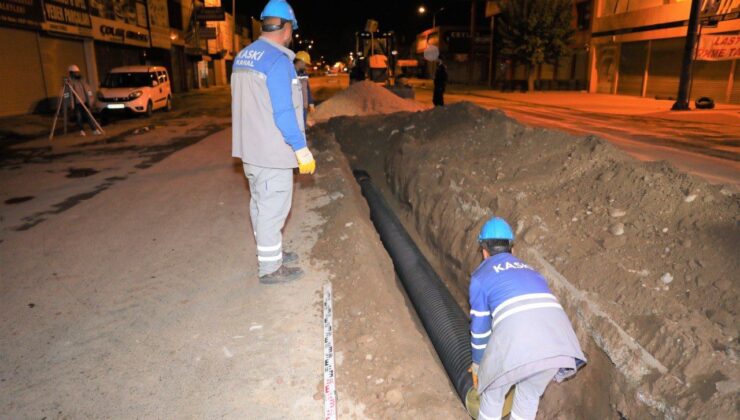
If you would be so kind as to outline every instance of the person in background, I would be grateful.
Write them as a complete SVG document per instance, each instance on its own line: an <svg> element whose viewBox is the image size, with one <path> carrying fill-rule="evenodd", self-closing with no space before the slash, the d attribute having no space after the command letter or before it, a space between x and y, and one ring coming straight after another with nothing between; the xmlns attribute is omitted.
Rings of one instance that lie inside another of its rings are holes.
<svg viewBox="0 0 740 420"><path fill-rule="evenodd" d="M314 101L311 93L309 81L309 76L307 72L307 66L311 64L311 59L309 54L305 51L300 51L296 53L296 57L294 61L294 64L299 81L300 79L303 96L304 126L306 125L308 113L309 111L313 112L315 108Z"/></svg>
<svg viewBox="0 0 740 420"><path fill-rule="evenodd" d="M506 393L515 386L513 404L510 418L514 420L535 420L540 398L552 380L559 382L573 375L586 361L572 326L564 310L550 290L544 277L512 254L514 235L508 223L503 218L495 217L485 223L478 237L481 252L484 260L472 275L469 292L471 321L472 372L474 385L480 396L480 407L477 420L501 419Z"/></svg>
<svg viewBox="0 0 740 420"><path fill-rule="evenodd" d="M84 124L86 121L94 135L100 135L101 133L94 124L88 112L91 110L94 103L94 98L92 89L82 75L78 66L73 64L68 67L69 79L69 86L76 94L69 93L68 107L75 115L76 122L80 129L80 136L86 136ZM87 108L87 112L80 103L80 98Z"/></svg>
<svg viewBox="0 0 740 420"><path fill-rule="evenodd" d="M363 81L366 78L364 69L360 61L358 59L352 67L350 74L350 83Z"/></svg>
<svg viewBox="0 0 740 420"><path fill-rule="evenodd" d="M446 66L441 58L439 58L437 66L434 77L433 102L434 106L444 106L444 94L446 87L448 76Z"/></svg>

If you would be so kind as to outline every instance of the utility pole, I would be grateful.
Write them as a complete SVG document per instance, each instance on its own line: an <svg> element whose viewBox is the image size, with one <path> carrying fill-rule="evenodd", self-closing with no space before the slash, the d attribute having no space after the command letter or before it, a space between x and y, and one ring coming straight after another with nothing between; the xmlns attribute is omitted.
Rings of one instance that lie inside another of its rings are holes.
<svg viewBox="0 0 740 420"><path fill-rule="evenodd" d="M235 61L236 55L239 51L237 44L237 33L236 28L237 24L236 13L236 0L232 0L232 56Z"/></svg>
<svg viewBox="0 0 740 420"><path fill-rule="evenodd" d="M699 23L699 17L701 6L701 0L692 0L691 8L688 25L680 77L677 99L671 109L674 110L689 110L689 88L692 75L691 70Z"/></svg>
<svg viewBox="0 0 740 420"><path fill-rule="evenodd" d="M474 61L475 39L476 8L477 4L476 0L471 0L470 23L470 47L468 71L469 75L468 79L470 84L473 84L474 72Z"/></svg>

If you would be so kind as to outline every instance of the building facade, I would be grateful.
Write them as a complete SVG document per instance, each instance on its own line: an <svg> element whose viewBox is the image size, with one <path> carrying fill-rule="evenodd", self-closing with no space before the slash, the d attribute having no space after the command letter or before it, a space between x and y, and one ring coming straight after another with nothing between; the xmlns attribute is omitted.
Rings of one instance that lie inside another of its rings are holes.
<svg viewBox="0 0 740 420"><path fill-rule="evenodd" d="M691 3L691 0L594 0L594 18L590 48L590 92L618 94L669 99L676 99ZM717 102L740 103L740 78L740 67L735 58L713 61L695 60L692 71L691 99L702 97L711 97ZM702 5L704 25L700 29L700 39L709 35L740 35L740 19L736 18L740 10L740 0L703 0Z"/></svg>
<svg viewBox="0 0 740 420"><path fill-rule="evenodd" d="M5 63L0 68L0 116L50 112L55 109L69 65L76 64L93 87L99 86L111 68L127 65L160 65L166 67L170 74L174 93L203 87L228 84L229 63L236 50L250 43L247 30L238 28L235 35L233 18L227 13L221 22L208 22L196 19L194 11L206 6L219 6L218 0L207 0L208 4L192 0L0 0L0 55ZM216 27L215 39L207 39L208 31L200 31L200 27Z"/></svg>
<svg viewBox="0 0 740 420"><path fill-rule="evenodd" d="M66 74L69 65L76 64L87 78L92 81L97 81L95 54L92 33L92 23L88 10L86 1L70 1L48 0L43 3L38 0L1 0L0 5L0 56L3 60L0 70L0 90L2 97L0 104L0 116L36 112L43 112L53 109L56 102L49 99L58 97L62 88L62 79Z"/></svg>
<svg viewBox="0 0 740 420"><path fill-rule="evenodd" d="M573 0L573 18L572 25L574 32L571 45L570 54L560 58L553 63L545 63L535 66L535 90L584 90L588 88L589 76L589 48L591 40L591 28L593 20L593 14L594 0ZM501 0L488 0L486 6L486 16L490 21L493 36L490 41L489 50L489 84L493 87L504 90L521 89L527 89L528 65L505 56L501 52L501 44L500 37L496 30L496 23L501 13Z"/></svg>

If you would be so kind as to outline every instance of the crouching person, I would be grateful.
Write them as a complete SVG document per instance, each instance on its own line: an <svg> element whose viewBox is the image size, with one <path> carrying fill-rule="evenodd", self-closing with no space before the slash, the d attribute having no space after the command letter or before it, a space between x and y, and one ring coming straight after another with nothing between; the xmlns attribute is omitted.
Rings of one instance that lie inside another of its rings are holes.
<svg viewBox="0 0 740 420"><path fill-rule="evenodd" d="M472 360L471 372L480 397L478 420L501 419L506 393L515 386L511 418L515 420L535 419L540 399L549 383L554 380L560 382L573 375L586 361L568 317L540 274L511 254L514 236L510 227L502 218L494 217L485 223L478 239L484 260L472 275L469 292L471 310Z"/></svg>

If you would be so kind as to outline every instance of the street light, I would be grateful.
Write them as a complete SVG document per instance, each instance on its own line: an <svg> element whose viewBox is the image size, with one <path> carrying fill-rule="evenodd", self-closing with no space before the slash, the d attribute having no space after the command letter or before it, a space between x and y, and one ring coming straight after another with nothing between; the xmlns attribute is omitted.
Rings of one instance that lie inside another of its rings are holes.
<svg viewBox="0 0 740 420"><path fill-rule="evenodd" d="M445 7L441 7L432 13L433 19L433 24L432 28L436 28L436 18L437 14L445 10ZM426 14L427 10L423 5L418 8L418 12L421 16L422 15Z"/></svg>
<svg viewBox="0 0 740 420"><path fill-rule="evenodd" d="M433 13L433 28L437 27L436 26L436 17L438 13L439 13L446 9L443 7L437 10L437 11Z"/></svg>

